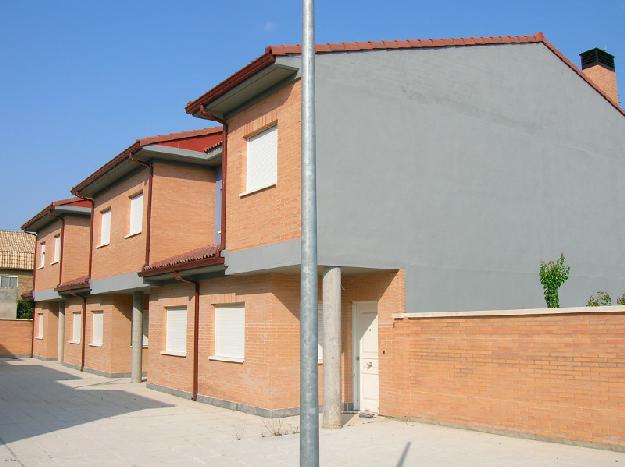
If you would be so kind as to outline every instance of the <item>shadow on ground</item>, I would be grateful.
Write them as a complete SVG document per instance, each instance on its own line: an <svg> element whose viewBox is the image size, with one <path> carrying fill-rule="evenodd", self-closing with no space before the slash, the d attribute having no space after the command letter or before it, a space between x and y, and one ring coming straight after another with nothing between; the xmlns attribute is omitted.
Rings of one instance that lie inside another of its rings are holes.
<svg viewBox="0 0 625 467"><path fill-rule="evenodd" d="M76 376L39 365L16 363L0 360L0 441L8 443L98 420L147 409L170 407L171 405L137 395L126 391L113 389L95 389L99 387L111 387L115 381L88 381ZM62 383L74 380L78 383Z"/></svg>

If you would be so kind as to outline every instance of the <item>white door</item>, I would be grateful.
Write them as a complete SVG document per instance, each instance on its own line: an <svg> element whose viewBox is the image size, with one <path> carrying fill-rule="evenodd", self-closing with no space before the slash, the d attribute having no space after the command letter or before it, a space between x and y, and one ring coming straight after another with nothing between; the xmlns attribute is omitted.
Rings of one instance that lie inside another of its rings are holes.
<svg viewBox="0 0 625 467"><path fill-rule="evenodd" d="M379 407L379 370L377 302L353 302L353 326L354 360L353 364L354 372L354 393L356 395L355 410L378 413Z"/></svg>

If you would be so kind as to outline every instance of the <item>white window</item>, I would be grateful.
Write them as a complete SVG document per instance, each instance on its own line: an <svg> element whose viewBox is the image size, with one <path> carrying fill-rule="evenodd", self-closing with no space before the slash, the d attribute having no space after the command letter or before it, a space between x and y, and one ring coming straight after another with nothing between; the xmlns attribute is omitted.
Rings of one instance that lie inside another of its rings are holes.
<svg viewBox="0 0 625 467"><path fill-rule="evenodd" d="M74 312L72 315L72 340L69 342L76 344L80 343L81 339L81 328L82 330L81 321L81 312Z"/></svg>
<svg viewBox="0 0 625 467"><path fill-rule="evenodd" d="M187 326L187 307L172 307L166 309L166 349L165 353L183 356L187 355L186 354Z"/></svg>
<svg viewBox="0 0 625 467"><path fill-rule="evenodd" d="M40 269L44 267L45 263L46 251L46 246L45 242L42 242L40 245L40 262L39 267Z"/></svg>
<svg viewBox="0 0 625 467"><path fill-rule="evenodd" d="M227 360L240 361L244 361L245 341L245 310L244 306L224 306L215 308L215 358Z"/></svg>
<svg viewBox="0 0 625 467"><path fill-rule="evenodd" d="M323 336L324 332L323 319L323 307L322 303L318 303L318 363L323 363Z"/></svg>
<svg viewBox="0 0 625 467"><path fill-rule="evenodd" d="M17 288L18 284L18 277L16 276L8 276L2 275L4 276L0 276L0 288Z"/></svg>
<svg viewBox="0 0 625 467"><path fill-rule="evenodd" d="M100 246L108 245L110 242L111 218L111 209L107 209L101 212L100 238Z"/></svg>
<svg viewBox="0 0 625 467"><path fill-rule="evenodd" d="M134 235L142 232L142 228L143 218L143 192L130 198L130 206L129 231L128 236Z"/></svg>
<svg viewBox="0 0 625 467"><path fill-rule="evenodd" d="M102 346L103 342L103 311L94 311L92 314L92 339L91 346Z"/></svg>
<svg viewBox="0 0 625 467"><path fill-rule="evenodd" d="M259 190L276 184L277 180L277 153L278 131L276 125L252 137L247 140L246 161L246 191L247 193Z"/></svg>
<svg viewBox="0 0 625 467"><path fill-rule="evenodd" d="M143 321L143 339L142 346L147 347L149 343L149 314L148 312L144 310L142 317Z"/></svg>
<svg viewBox="0 0 625 467"><path fill-rule="evenodd" d="M54 243L53 260L52 264L59 262L61 257L61 239L60 235L56 235L55 237L54 235Z"/></svg>
<svg viewBox="0 0 625 467"><path fill-rule="evenodd" d="M42 339L43 339L44 335L44 317L43 313L38 313L37 315L38 329L37 338Z"/></svg>

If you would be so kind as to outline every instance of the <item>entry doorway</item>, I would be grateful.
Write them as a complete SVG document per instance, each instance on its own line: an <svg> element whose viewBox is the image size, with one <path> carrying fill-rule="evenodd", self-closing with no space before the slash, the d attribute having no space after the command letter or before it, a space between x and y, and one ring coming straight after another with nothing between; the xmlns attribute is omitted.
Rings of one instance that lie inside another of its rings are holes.
<svg viewBox="0 0 625 467"><path fill-rule="evenodd" d="M378 413L379 409L379 367L378 344L378 323L377 302L352 302L352 330L353 360L352 364L353 372L354 404L354 409L361 412Z"/></svg>

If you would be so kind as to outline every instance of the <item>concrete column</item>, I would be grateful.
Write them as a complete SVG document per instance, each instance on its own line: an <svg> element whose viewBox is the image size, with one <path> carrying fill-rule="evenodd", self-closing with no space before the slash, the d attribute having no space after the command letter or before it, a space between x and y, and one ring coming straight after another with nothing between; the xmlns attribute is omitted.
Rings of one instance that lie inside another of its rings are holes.
<svg viewBox="0 0 625 467"><path fill-rule="evenodd" d="M337 267L331 267L325 273L323 279L323 310L322 314L323 324L323 396L324 400L323 411L323 428L335 429L342 427L341 416L342 412L341 389L341 269Z"/></svg>
<svg viewBox="0 0 625 467"><path fill-rule="evenodd" d="M143 341L143 292L133 292L133 299L132 332L132 365L131 382L136 383L140 383L142 380L142 363Z"/></svg>
<svg viewBox="0 0 625 467"><path fill-rule="evenodd" d="M64 361L65 334L65 305L64 301L60 301L58 305L58 320L57 343L57 359L59 363Z"/></svg>

